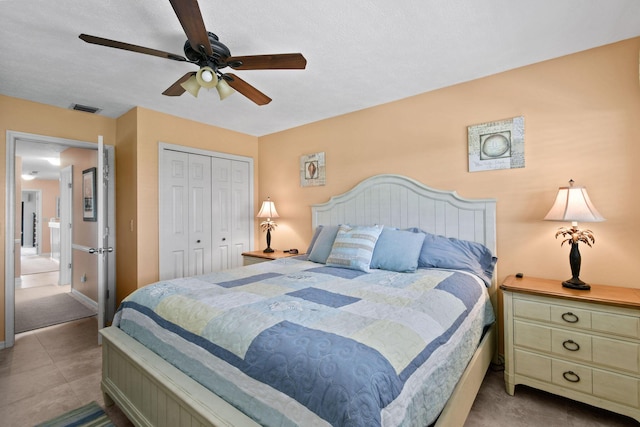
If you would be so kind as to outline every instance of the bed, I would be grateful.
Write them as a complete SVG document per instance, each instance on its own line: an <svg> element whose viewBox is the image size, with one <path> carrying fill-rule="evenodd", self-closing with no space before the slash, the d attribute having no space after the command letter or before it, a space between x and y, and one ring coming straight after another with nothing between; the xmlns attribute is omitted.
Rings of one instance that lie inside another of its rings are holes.
<svg viewBox="0 0 640 427"><path fill-rule="evenodd" d="M348 192L311 207L314 236L307 254L206 275L159 282L136 291L122 302L112 327L103 329L103 363L102 386L106 405L116 403L134 424L148 426L211 426L306 425L367 426L371 425L462 426L496 350L494 309L489 301L495 296L495 200L464 200L455 193L431 189L410 178L396 175L377 175L362 182Z"/></svg>

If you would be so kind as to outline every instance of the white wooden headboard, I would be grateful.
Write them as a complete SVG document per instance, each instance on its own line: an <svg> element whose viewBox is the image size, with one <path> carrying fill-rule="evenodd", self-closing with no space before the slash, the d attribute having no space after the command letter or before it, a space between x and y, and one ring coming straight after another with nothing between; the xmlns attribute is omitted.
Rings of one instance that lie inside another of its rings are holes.
<svg viewBox="0 0 640 427"><path fill-rule="evenodd" d="M335 225L342 224L365 225L379 224L399 228L417 227L431 233L477 242L487 246L496 257L496 199L463 199L454 192L432 189L413 179L399 175L385 174L371 177L363 181L347 192L333 197L326 203L312 205L312 225L314 230L319 225Z"/></svg>

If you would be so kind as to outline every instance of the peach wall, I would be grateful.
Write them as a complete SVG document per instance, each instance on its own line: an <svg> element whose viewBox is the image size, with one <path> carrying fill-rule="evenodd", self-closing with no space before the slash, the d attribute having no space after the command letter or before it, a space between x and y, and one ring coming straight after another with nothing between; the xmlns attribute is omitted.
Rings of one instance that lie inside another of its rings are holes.
<svg viewBox="0 0 640 427"><path fill-rule="evenodd" d="M558 187L566 185L570 178L587 187L592 200L607 221L583 225L593 230L597 240L593 248L581 247L583 261L580 277L588 282L640 288L636 281L640 248L635 237L640 235L640 199L635 196L640 173L637 164L640 154L640 92L638 77L638 56L640 37L427 93L399 101L299 127L260 138L260 197L272 196L281 217L276 232L272 234L272 248L306 248L312 234L310 205L326 201L330 196L347 191L363 179L379 173L403 174L438 189L455 190L463 197L478 198L493 197L497 199L498 279L519 272L529 275L563 280L570 278L567 246L554 239L556 228L564 224L542 221L553 201ZM467 126L524 115L526 168L468 173ZM299 159L301 155L323 151L326 156L326 186L301 188L299 182Z"/></svg>
<svg viewBox="0 0 640 427"><path fill-rule="evenodd" d="M36 179L29 181L21 181L21 190L41 190L42 198L41 202L42 206L41 233L40 249L42 254L50 254L51 250L50 239L50 229L48 225L49 220L56 217L56 199L60 194L59 180L50 180ZM19 217L15 218L19 221Z"/></svg>
<svg viewBox="0 0 640 427"><path fill-rule="evenodd" d="M116 121L110 118L51 106L0 95L0 158L6 160L6 134L7 130L59 137L84 141L97 141L98 135L103 135L105 144L110 145L115 145ZM6 177L6 162L2 160L0 164L0 186L3 190L0 196L0 223L5 225ZM4 332L5 328L5 295L3 290L0 294L0 342L5 340ZM4 279L5 271L5 253L6 249L2 243L0 249L0 274ZM4 225L0 230L2 242L6 241Z"/></svg>

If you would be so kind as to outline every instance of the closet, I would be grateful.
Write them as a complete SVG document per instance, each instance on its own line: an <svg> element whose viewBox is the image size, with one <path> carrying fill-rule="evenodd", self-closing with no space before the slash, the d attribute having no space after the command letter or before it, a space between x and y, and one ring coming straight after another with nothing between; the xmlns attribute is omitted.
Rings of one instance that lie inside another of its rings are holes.
<svg viewBox="0 0 640 427"><path fill-rule="evenodd" d="M251 250L253 243L253 159L160 143L159 158L159 218L160 222L159 275L161 280L205 274L209 272L242 266L242 252Z"/></svg>

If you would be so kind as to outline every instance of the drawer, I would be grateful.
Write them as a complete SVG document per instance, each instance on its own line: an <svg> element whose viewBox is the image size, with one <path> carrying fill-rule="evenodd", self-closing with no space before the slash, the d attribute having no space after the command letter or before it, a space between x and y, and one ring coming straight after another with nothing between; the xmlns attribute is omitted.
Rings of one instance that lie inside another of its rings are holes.
<svg viewBox="0 0 640 427"><path fill-rule="evenodd" d="M575 360L588 361L592 361L592 338L590 335L573 331L557 329L551 329L551 352L558 355Z"/></svg>
<svg viewBox="0 0 640 427"><path fill-rule="evenodd" d="M549 322L551 318L550 309L550 304L543 303L519 299L514 298L513 305L514 316L520 318Z"/></svg>
<svg viewBox="0 0 640 427"><path fill-rule="evenodd" d="M523 375L532 378L548 382L551 382L552 378L552 360L551 358L527 352L519 349L515 349L514 356L515 373Z"/></svg>
<svg viewBox="0 0 640 427"><path fill-rule="evenodd" d="M551 313L551 322L562 326L590 330L592 327L592 312L588 310L574 307L551 305L550 309Z"/></svg>
<svg viewBox="0 0 640 427"><path fill-rule="evenodd" d="M593 395L608 400L638 408L640 406L639 397L639 383L638 379L600 370L594 369L592 373L593 389Z"/></svg>
<svg viewBox="0 0 640 427"><path fill-rule="evenodd" d="M528 323L524 321L516 320L514 323L514 345L518 347L524 347L547 352L551 352L551 330L549 327Z"/></svg>
<svg viewBox="0 0 640 427"><path fill-rule="evenodd" d="M607 333L634 338L640 337L640 319L637 317L594 311L592 314L592 330Z"/></svg>
<svg viewBox="0 0 640 427"><path fill-rule="evenodd" d="M568 362L552 359L552 382L557 385L561 386L565 388L574 390L589 394L592 394L592 370L588 367Z"/></svg>
<svg viewBox="0 0 640 427"><path fill-rule="evenodd" d="M636 343L594 336L592 339L592 361L598 364L620 370L631 372L636 374L640 373L640 345Z"/></svg>

